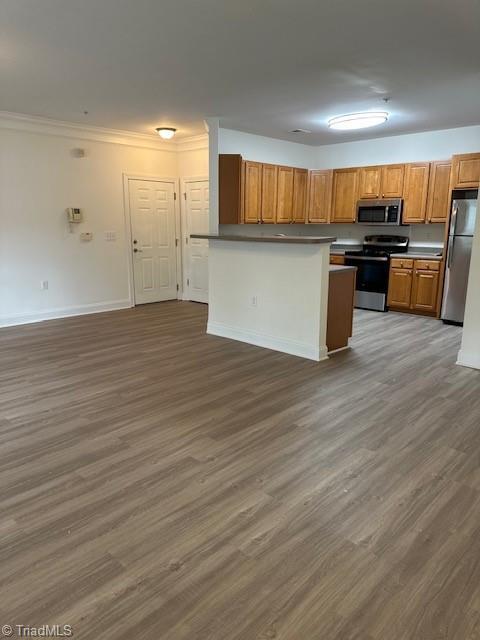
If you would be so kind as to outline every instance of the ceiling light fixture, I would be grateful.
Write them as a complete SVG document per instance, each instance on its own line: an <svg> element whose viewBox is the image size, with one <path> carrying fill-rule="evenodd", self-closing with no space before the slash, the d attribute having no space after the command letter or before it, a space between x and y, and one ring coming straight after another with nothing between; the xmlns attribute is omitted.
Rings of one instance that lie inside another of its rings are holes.
<svg viewBox="0 0 480 640"><path fill-rule="evenodd" d="M387 121L389 113L385 112L365 112L361 113L357 113L344 115L335 117L328 120L328 124L329 128L337 130L350 130L367 128L379 125Z"/></svg>
<svg viewBox="0 0 480 640"><path fill-rule="evenodd" d="M158 127L160 128L156 128L157 133L164 139L168 140L169 139L173 138L176 132L176 129L171 127Z"/></svg>

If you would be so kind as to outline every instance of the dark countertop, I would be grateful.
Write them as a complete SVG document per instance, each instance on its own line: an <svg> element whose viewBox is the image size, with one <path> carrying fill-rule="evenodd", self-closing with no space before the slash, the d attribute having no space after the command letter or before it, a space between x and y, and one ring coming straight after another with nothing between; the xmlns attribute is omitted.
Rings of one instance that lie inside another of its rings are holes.
<svg viewBox="0 0 480 640"><path fill-rule="evenodd" d="M218 235L212 234L191 234L191 238L215 240L239 242L253 242L274 243L297 244L323 244L335 242L336 237L330 236L307 236L279 235L257 236L235 235L228 235L222 234Z"/></svg>
<svg viewBox="0 0 480 640"><path fill-rule="evenodd" d="M436 260L440 261L443 259L443 255L437 255L437 253L433 253L418 251L409 251L405 253L392 253L391 256L393 258L417 259L430 260Z"/></svg>
<svg viewBox="0 0 480 640"><path fill-rule="evenodd" d="M354 271L358 268L354 266L340 265L329 265L329 271L330 273L334 272L349 271Z"/></svg>

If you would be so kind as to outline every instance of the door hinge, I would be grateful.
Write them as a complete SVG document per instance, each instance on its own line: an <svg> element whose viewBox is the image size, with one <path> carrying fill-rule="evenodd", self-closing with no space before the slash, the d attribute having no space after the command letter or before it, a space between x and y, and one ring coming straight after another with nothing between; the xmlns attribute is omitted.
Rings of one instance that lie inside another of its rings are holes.
<svg viewBox="0 0 480 640"><path fill-rule="evenodd" d="M184 196L185 201L187 198L187 193L185 192L183 194Z"/></svg>
<svg viewBox="0 0 480 640"><path fill-rule="evenodd" d="M176 290L179 291L179 284L176 285Z"/></svg>
<svg viewBox="0 0 480 640"><path fill-rule="evenodd" d="M188 244L188 236L186 236L185 239L186 244Z"/></svg>
<svg viewBox="0 0 480 640"><path fill-rule="evenodd" d="M175 246L178 247L178 240L176 237L175 242Z"/></svg>
<svg viewBox="0 0 480 640"><path fill-rule="evenodd" d="M188 287L190 283L189 282L189 278L188 277L186 283L187 281L187 285Z"/></svg>
<svg viewBox="0 0 480 640"><path fill-rule="evenodd" d="M177 194L178 193L174 192L174 200L178 199L177 198Z"/></svg>

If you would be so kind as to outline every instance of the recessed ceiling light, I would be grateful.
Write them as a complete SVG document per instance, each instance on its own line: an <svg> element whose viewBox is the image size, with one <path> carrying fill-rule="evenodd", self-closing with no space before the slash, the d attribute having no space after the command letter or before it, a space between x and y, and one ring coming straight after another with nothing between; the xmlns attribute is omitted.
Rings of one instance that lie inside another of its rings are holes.
<svg viewBox="0 0 480 640"><path fill-rule="evenodd" d="M336 130L346 130L361 129L379 125L387 121L389 113L385 112L364 112L362 113L357 113L344 115L331 118L328 122L329 127Z"/></svg>
<svg viewBox="0 0 480 640"><path fill-rule="evenodd" d="M176 132L176 129L171 127L158 127L160 128L156 128L157 133L164 139L172 139Z"/></svg>

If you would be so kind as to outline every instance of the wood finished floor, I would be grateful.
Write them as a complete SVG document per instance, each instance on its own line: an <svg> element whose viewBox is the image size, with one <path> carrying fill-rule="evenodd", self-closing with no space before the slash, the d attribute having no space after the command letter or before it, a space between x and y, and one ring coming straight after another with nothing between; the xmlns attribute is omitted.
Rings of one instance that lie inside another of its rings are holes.
<svg viewBox="0 0 480 640"><path fill-rule="evenodd" d="M0 330L0 412L1 562L0 624L71 624L78 640L224 640L478 640L480 636L480 373L454 365L461 331L432 319L398 314L356 313L353 349L320 364L203 334L207 311L203 305L173 302L102 314Z"/></svg>

